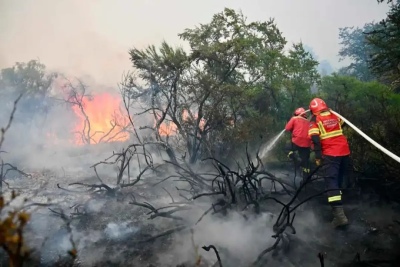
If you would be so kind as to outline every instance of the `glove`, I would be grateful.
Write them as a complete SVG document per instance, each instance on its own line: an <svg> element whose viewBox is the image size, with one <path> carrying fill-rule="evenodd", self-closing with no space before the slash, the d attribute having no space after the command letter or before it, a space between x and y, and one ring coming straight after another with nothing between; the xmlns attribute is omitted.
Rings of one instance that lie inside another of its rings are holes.
<svg viewBox="0 0 400 267"><path fill-rule="evenodd" d="M321 163L321 159L316 159L315 162L317 166L320 166L322 162Z"/></svg>

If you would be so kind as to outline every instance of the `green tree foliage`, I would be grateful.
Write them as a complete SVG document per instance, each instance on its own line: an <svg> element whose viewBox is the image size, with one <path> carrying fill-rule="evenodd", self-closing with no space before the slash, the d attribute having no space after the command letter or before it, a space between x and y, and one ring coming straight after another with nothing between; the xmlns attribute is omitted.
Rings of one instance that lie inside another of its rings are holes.
<svg viewBox="0 0 400 267"><path fill-rule="evenodd" d="M280 114L292 114L295 109L308 103L311 96L310 93L310 89L313 84L319 81L319 75L316 66L318 66L318 62L313 59L310 53L306 52L301 44L294 44L292 50L289 51L289 54L285 61L285 66L284 64L285 72L284 79L282 80L284 87L282 91L283 95L280 100L281 106L284 107L280 110ZM280 118L284 119L281 115Z"/></svg>
<svg viewBox="0 0 400 267"><path fill-rule="evenodd" d="M38 113L42 114L47 112L49 102L45 101L51 89L51 85L56 75L55 73L48 74L45 65L36 60L32 60L26 63L16 63L13 67L2 69L0 73L0 93L2 98L2 102L11 107L16 96L22 93L23 95L18 112L21 116L21 118L27 122L31 122L32 117Z"/></svg>
<svg viewBox="0 0 400 267"><path fill-rule="evenodd" d="M144 91L151 91L150 109L159 110L158 125L165 120L172 120L186 141L191 163L195 162L200 151L211 152L217 143L235 143L253 140L259 134L275 134L277 125L282 128L282 123L296 107L305 103L310 96L310 88L319 78L316 68L318 64L309 53L305 51L301 43L293 44L292 49L285 51L286 41L272 19L266 22L247 22L245 16L227 8L222 12L214 15L210 23L201 25L192 29L187 29L179 35L183 40L188 42L191 49L190 54L179 48L173 48L164 42L158 50L153 45L143 50L133 48L130 52L131 60L140 77L149 89L142 89L138 95L146 95ZM184 111L189 111L189 119L183 117ZM202 118L205 122L204 129L201 125Z"/></svg>
<svg viewBox="0 0 400 267"><path fill-rule="evenodd" d="M334 75L324 77L321 84L320 93L330 107L341 114L354 124L374 140L397 155L400 155L400 140L397 138L400 134L400 95L396 94L387 86L376 81L370 82L363 82L353 77ZM346 128L346 134L350 143L355 169L367 175L375 178L384 176L388 178L398 177L399 173L398 164L369 143L357 133L350 128Z"/></svg>
<svg viewBox="0 0 400 267"><path fill-rule="evenodd" d="M368 42L365 32L370 32L376 28L376 24L372 23L368 23L362 28L347 27L339 29L339 35L340 43L342 46L339 52L340 61L347 58L353 62L350 65L345 67L340 70L340 73L346 75L353 76L363 81L370 81L374 79L374 76L371 71L369 67L369 61L371 56L376 48Z"/></svg>
<svg viewBox="0 0 400 267"><path fill-rule="evenodd" d="M313 96L309 89L320 82L317 70L318 63L301 43L296 43L286 50L287 42L273 20L249 22L242 14L231 9L225 9L213 16L210 22L185 30L178 36L189 45L190 51L163 42L157 47L152 45L144 49L133 48L129 52L132 63L137 73L136 77L130 76L124 84L131 98L143 104L145 110L133 116L140 116L147 111L155 122L152 130L157 143L163 144L171 158L175 158L174 146L170 145L172 139L162 134L160 129L167 124L176 126L179 152L186 154L190 162L196 162L200 156L214 155L219 150L222 156L229 157L232 151L247 142L258 143L260 133L268 138L280 131L296 107L306 107ZM370 23L361 28L340 28L341 49L339 54L342 59L347 58L352 59L352 64L337 74L325 76L320 84L319 93L333 109L342 114L374 139L395 153L400 154L400 145L396 138L399 134L399 96L392 90L399 76L398 65L400 61L399 44L399 4L393 4L387 18L382 23ZM0 85L2 99L7 99L10 106L18 94L24 92L24 103L20 102L25 119L45 111L46 101L56 74L46 74L46 67L38 61L33 60L27 63L17 63L14 67L1 70ZM393 162L352 130L347 129L356 169L372 175L397 175Z"/></svg>
<svg viewBox="0 0 400 267"><path fill-rule="evenodd" d="M374 47L374 52L371 56L370 63L371 71L380 77L380 80L391 86L395 91L400 92L400 16L400 2L396 3L392 3L391 8L386 19L382 20L376 28L365 33L367 41Z"/></svg>
<svg viewBox="0 0 400 267"><path fill-rule="evenodd" d="M377 0L378 3L382 3L386 1L387 4L388 2L388 4L393 2L393 0Z"/></svg>
<svg viewBox="0 0 400 267"><path fill-rule="evenodd" d="M334 110L343 115L373 139L389 150L398 155L400 154L400 143L396 137L400 134L399 130L400 122L399 118L400 112L400 97L397 93L399 89L400 35L400 24L399 2L387 1L392 4L388 17L379 23L368 23L362 28L355 28L351 27L340 29L340 38L342 46L339 55L342 59L351 58L352 64L334 75L323 77L320 89L320 94ZM393 178L399 175L398 164L369 143L357 133L350 128L345 130L350 142L355 169L371 177ZM380 4L385 1L379 0Z"/></svg>

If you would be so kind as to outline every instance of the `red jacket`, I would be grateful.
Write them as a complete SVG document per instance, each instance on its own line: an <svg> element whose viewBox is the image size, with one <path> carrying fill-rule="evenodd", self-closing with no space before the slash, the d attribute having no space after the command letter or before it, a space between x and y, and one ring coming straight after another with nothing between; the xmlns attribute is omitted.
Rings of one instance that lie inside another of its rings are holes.
<svg viewBox="0 0 400 267"><path fill-rule="evenodd" d="M309 121L305 118L301 116L293 116L286 125L284 130L292 132L292 142L298 146L301 147L310 147L311 143L311 141L308 135L309 127Z"/></svg>
<svg viewBox="0 0 400 267"><path fill-rule="evenodd" d="M320 144L322 155L333 156L346 156L350 154L350 150L349 145L347 139L343 134L341 125L343 124L343 121L335 115L328 111L326 111L312 117L309 126L309 130L308 134L313 141L313 136L319 136ZM314 143L315 147L319 147L319 144Z"/></svg>

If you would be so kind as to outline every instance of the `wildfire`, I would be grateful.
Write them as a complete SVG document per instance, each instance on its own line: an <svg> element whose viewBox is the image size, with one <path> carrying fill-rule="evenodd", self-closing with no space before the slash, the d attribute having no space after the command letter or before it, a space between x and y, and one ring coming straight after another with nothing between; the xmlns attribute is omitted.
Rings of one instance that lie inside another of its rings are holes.
<svg viewBox="0 0 400 267"><path fill-rule="evenodd" d="M176 135L177 131L177 127L176 124L171 121L166 121L164 120L161 124L159 128L159 134L162 136L172 136ZM189 118L189 114L187 110L184 110L182 116L183 121L187 121ZM206 122L204 118L200 119L199 128L203 130ZM195 121L196 120L198 116L196 113L194 116ZM156 124L156 122L153 124L155 124L154 127ZM158 117L160 118L159 114Z"/></svg>
<svg viewBox="0 0 400 267"><path fill-rule="evenodd" d="M78 145L89 144L94 144L104 142L121 142L129 139L129 133L125 131L125 130L129 124L128 118L121 111L121 100L119 96L112 95L108 93L104 93L95 95L91 97L84 97L82 100L82 105L76 104L71 107L78 119L78 122L74 128L75 137L73 142ZM159 129L159 134L162 136L175 136L177 133L177 126L171 121L164 120ZM188 112L185 110L182 115L182 120L187 121L189 116ZM201 119L199 127L202 129L204 128L205 120ZM197 119L197 115L195 115L193 119ZM156 120L154 124L156 125Z"/></svg>
<svg viewBox="0 0 400 267"><path fill-rule="evenodd" d="M176 135L177 131L177 127L175 123L171 122L164 122L160 124L159 131L160 136L171 136Z"/></svg>
<svg viewBox="0 0 400 267"><path fill-rule="evenodd" d="M124 130L128 124L127 119L121 112L121 99L117 96L112 95L108 93L102 93L89 98L85 97L82 101L83 113L79 105L72 106L74 112L77 116L79 120L74 129L76 136L74 143L80 145L90 143L90 144L104 142L124 141L129 139L129 133Z"/></svg>

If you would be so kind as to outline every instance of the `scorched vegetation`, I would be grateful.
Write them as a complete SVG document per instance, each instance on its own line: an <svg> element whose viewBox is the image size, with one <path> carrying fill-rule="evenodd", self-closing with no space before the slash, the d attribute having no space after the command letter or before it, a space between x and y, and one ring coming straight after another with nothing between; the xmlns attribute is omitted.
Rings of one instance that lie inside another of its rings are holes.
<svg viewBox="0 0 400 267"><path fill-rule="evenodd" d="M263 151L261 159L260 147L282 130L294 109L300 106L306 107L313 96L323 97L332 108L350 120L374 139L396 154L400 154L400 98L398 94L399 4L394 4L387 18L379 23L366 24L365 29L344 28L340 30L341 48L340 56L352 58L353 64L332 74L320 76L317 69L319 62L298 42L287 48L287 42L274 21L248 21L243 14L227 8L213 16L210 22L184 31L178 36L191 47L188 51L165 42L142 49L133 48L128 52L134 71L124 74L117 91L104 88L92 89L82 80L47 71L45 65L35 60L1 70L0 81L1 112L11 116L2 116L0 147L0 226L1 264L12 266L335 266L399 266L398 250L400 237L398 164L385 156L350 129L346 129L352 151L352 166L343 188L351 224L346 230L338 231L330 228L324 187L315 165L306 181L300 182L291 163L285 160L282 148L289 137L284 138L270 151Z"/></svg>

